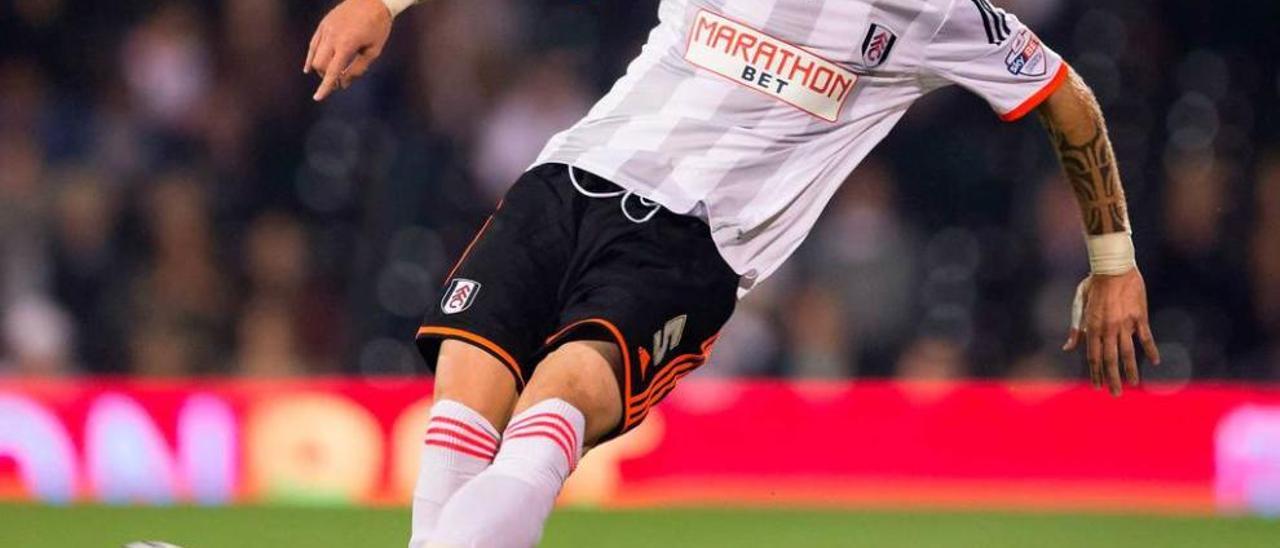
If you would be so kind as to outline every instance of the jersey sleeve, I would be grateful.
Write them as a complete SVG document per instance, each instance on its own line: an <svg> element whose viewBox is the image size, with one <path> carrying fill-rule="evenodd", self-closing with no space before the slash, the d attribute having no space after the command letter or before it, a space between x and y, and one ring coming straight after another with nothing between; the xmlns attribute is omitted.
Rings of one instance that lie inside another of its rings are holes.
<svg viewBox="0 0 1280 548"><path fill-rule="evenodd" d="M1020 119L1051 95L1064 81L1068 72L1066 63L1013 15L992 5L990 0L954 0L931 42L926 46L923 68L926 74L963 87L983 98L1006 122Z"/></svg>

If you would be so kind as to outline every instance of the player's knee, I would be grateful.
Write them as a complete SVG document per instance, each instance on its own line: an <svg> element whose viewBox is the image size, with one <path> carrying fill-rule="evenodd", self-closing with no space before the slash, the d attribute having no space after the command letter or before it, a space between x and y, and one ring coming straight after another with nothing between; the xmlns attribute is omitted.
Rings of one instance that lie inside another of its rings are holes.
<svg viewBox="0 0 1280 548"><path fill-rule="evenodd" d="M497 359L483 350L462 341L448 340L442 342L437 360L434 393L435 400L446 399L456 401L478 412L496 428L502 429L509 418L516 399L515 380L505 366Z"/></svg>
<svg viewBox="0 0 1280 548"><path fill-rule="evenodd" d="M520 398L518 410L522 410L549 399L562 399L577 408L587 419L587 437L588 445L612 429L620 419L621 411L620 393L614 370L616 362L622 358L615 344L593 341L574 341L561 346L551 353L539 364L533 377Z"/></svg>
<svg viewBox="0 0 1280 548"><path fill-rule="evenodd" d="M614 369L620 357L617 347L611 343L592 341L574 341L561 346L547 356L539 366L537 371L544 372L542 382L534 381L538 386L531 385L531 389L536 391L545 390L551 392L552 398L556 395L566 395L589 399L596 399L603 395L616 395L617 384Z"/></svg>

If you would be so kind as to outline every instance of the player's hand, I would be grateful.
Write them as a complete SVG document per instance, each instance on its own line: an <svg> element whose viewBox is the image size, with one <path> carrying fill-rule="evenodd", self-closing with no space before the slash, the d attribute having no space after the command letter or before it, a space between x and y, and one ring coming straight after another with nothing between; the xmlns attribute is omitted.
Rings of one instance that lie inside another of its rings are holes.
<svg viewBox="0 0 1280 548"><path fill-rule="evenodd" d="M1081 338L1085 339L1091 380L1095 388L1101 388L1105 381L1114 397L1122 393L1121 366L1130 385L1137 385L1140 380L1133 337L1137 336L1148 359L1154 364L1160 364L1159 352L1149 325L1145 284L1140 272L1135 268L1124 274L1111 276L1093 275L1085 279L1078 287L1073 310L1072 326L1062 350L1071 351L1078 347Z"/></svg>
<svg viewBox="0 0 1280 548"><path fill-rule="evenodd" d="M379 0L344 0L330 11L320 23L311 40L302 71L308 73L313 70L323 79L312 99L318 101L325 99L336 87L344 89L365 73L369 66L380 54L389 36L392 19L390 9Z"/></svg>

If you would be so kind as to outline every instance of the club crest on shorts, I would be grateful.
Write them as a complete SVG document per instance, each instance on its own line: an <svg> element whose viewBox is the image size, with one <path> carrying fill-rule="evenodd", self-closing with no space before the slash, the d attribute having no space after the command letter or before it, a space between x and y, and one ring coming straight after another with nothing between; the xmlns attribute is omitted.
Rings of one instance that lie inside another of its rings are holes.
<svg viewBox="0 0 1280 548"><path fill-rule="evenodd" d="M441 308L444 314L455 314L464 311L470 307L475 300L481 288L481 283L472 280L461 278L455 278L450 281L441 303Z"/></svg>
<svg viewBox="0 0 1280 548"><path fill-rule="evenodd" d="M888 58L897 39L896 33L884 26L877 23L872 23L864 40L861 47L864 68L874 68L883 64Z"/></svg>

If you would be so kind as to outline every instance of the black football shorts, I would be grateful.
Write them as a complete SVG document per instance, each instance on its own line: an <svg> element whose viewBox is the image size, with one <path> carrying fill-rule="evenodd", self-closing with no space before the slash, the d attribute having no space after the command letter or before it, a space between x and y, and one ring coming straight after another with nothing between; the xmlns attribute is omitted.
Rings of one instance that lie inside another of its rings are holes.
<svg viewBox="0 0 1280 548"><path fill-rule="evenodd" d="M520 177L448 274L438 303L428 312L417 334L417 343L426 361L433 369L442 339L459 339L484 349L508 367L519 391L530 378L538 363L560 344L578 339L614 342L621 348L622 363L617 372L625 417L609 438L634 428L677 382L706 361L717 334L734 309L739 276L722 260L705 223L698 218L676 214L622 190L609 181L575 168L572 181L567 165L543 163Z"/></svg>

